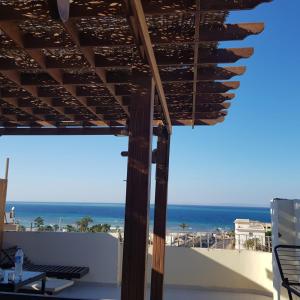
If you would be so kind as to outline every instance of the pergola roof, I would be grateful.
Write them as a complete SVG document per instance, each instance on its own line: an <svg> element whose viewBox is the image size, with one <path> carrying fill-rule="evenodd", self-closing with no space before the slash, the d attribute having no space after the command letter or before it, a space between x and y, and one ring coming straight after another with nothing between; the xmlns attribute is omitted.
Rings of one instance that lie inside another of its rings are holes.
<svg viewBox="0 0 300 300"><path fill-rule="evenodd" d="M154 124L179 125L212 125L224 120L231 101L235 95L229 91L239 87L239 82L232 78L245 73L245 66L219 66L217 65L234 63L240 59L250 57L253 53L253 48L237 48L223 49L219 48L219 41L240 40L263 31L263 23L226 24L226 19L230 10L251 9L268 0L184 0L180 1L164 0L89 0L71 0L69 14L66 7L58 8L55 0L0 0L0 127L34 127L53 126L57 127L76 126L122 126L128 123L131 94L142 88L143 79L150 76L154 79L156 90L154 114ZM66 17L61 18L59 13L66 12Z"/></svg>

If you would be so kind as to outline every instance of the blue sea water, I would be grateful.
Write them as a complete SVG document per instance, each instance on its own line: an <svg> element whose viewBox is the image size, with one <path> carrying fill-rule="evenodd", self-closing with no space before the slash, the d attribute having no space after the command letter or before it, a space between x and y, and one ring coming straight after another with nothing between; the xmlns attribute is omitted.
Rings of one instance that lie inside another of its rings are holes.
<svg viewBox="0 0 300 300"><path fill-rule="evenodd" d="M86 203L61 203L29 202L8 202L6 209L8 212L14 205L16 214L16 219L24 226L29 227L35 218L39 216L43 217L46 224L58 224L61 218L61 224L73 224L83 216L91 216L95 224L98 223L107 223L113 226L118 226L123 227L124 217L124 204ZM186 223L191 231L211 231L220 228L227 230L233 229L234 225L233 223L236 218L247 218L266 222L270 222L270 208L252 207L216 206L192 205L168 205L167 229L170 231L176 231L180 230L179 223ZM150 208L151 226L153 218L153 205Z"/></svg>

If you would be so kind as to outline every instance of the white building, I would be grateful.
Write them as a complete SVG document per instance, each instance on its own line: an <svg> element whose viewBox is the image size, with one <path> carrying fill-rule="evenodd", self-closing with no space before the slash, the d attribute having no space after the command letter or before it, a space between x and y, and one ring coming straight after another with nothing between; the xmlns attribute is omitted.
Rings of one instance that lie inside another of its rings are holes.
<svg viewBox="0 0 300 300"><path fill-rule="evenodd" d="M235 248L239 250L247 248L245 244L247 240L253 240L253 248L255 248L261 246L265 246L266 242L265 239L266 235L266 231L267 232L271 230L271 224L269 223L265 223L248 219L237 219L234 221L235 227Z"/></svg>

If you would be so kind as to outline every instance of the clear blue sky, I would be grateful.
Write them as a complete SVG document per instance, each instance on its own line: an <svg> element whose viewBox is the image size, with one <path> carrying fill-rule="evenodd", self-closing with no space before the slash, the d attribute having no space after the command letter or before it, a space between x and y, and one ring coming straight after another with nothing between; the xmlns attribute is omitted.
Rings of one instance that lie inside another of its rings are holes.
<svg viewBox="0 0 300 300"><path fill-rule="evenodd" d="M247 73L240 78L241 84L225 122L213 127L183 128L174 128L171 151L169 197L169 203L254 205L266 206L272 197L300 198L300 106L299 85L300 51L299 0L283 1L276 0L270 4L265 4L252 11L238 12L232 13L228 21L232 23L263 21L267 24L265 30L261 35L251 37L241 42L231 42L223 45L232 47L255 46L255 55L247 60L241 60L238 64L247 66ZM6 157L11 157L11 164L8 200L48 201L125 202L126 159L121 157L120 152L127 149L127 139L112 137L0 137L0 171L4 170L4 161Z"/></svg>

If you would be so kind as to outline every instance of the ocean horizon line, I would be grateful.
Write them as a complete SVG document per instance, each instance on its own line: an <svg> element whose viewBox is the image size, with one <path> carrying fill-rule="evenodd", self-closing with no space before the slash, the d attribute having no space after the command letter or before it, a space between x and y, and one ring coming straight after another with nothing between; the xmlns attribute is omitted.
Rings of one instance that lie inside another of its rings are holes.
<svg viewBox="0 0 300 300"><path fill-rule="evenodd" d="M7 203L14 203L35 204L51 204L55 205L60 204L64 205L68 204L73 205L79 204L96 205L108 205L125 206L125 202L97 202L75 201L42 201L15 200L8 200ZM241 208L239 207L248 208L269 208L269 206L265 205L261 205L261 206L254 204L252 205L248 203L247 204L225 203L212 203L206 204L202 203L198 204L192 203L168 203L168 206L193 206L212 207L210 206L217 207L232 207ZM155 203L150 203L150 206L154 206Z"/></svg>

